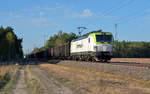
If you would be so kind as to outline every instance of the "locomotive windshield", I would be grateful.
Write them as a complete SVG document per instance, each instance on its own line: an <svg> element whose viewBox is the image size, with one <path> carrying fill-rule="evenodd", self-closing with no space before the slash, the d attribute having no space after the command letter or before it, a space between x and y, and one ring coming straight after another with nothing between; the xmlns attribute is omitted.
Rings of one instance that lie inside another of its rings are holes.
<svg viewBox="0 0 150 94"><path fill-rule="evenodd" d="M99 42L111 42L112 40L112 35L96 35L96 41Z"/></svg>

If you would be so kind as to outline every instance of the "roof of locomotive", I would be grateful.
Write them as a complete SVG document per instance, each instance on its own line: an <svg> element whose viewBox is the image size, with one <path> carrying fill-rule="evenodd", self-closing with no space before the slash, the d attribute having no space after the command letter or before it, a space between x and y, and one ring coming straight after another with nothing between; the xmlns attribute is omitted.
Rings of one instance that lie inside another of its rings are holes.
<svg viewBox="0 0 150 94"><path fill-rule="evenodd" d="M95 33L107 33L109 32L104 32L101 30L96 30L98 31L93 31L85 34L81 36L80 36L77 38L71 41L74 41L72 42L76 41L87 38L90 34Z"/></svg>

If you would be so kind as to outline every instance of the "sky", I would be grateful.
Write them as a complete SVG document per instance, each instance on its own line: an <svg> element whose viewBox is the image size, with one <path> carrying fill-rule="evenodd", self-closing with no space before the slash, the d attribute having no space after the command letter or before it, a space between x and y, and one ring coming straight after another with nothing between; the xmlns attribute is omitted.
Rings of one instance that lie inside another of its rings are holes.
<svg viewBox="0 0 150 94"><path fill-rule="evenodd" d="M120 41L124 40L129 41L150 41L150 0L1 0L0 7L0 25L4 27L10 26L12 27L19 38L23 38L23 44L22 42L24 54L25 53L27 53L31 51L36 47L40 47L44 45L44 41L48 39L55 34L56 34L61 30L68 33L73 32L77 34L78 34L78 30L77 27L85 26L87 29L83 31L83 34L95 30L97 30L101 29L105 32L111 32L115 35L116 34L115 29L115 24L117 24L117 35L116 39Z"/></svg>

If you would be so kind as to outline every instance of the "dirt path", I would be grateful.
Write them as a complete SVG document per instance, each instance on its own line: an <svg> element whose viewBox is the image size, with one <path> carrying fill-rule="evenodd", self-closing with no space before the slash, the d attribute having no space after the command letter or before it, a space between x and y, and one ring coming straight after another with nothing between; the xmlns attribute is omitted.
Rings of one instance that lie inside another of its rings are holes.
<svg viewBox="0 0 150 94"><path fill-rule="evenodd" d="M22 69L20 70L20 74L18 80L18 81L13 91L13 94L28 94L26 90L25 78L24 73L24 69Z"/></svg>
<svg viewBox="0 0 150 94"><path fill-rule="evenodd" d="M42 83L45 87L47 93L45 94L73 94L71 90L68 88L64 86L60 83L57 81L51 76L46 72L45 71L38 68L38 67L34 67L32 68L33 70L39 78Z"/></svg>

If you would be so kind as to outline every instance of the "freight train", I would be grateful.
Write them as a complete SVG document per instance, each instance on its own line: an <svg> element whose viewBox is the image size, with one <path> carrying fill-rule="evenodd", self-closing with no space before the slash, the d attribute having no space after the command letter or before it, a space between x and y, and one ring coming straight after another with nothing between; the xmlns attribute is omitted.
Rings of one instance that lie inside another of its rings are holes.
<svg viewBox="0 0 150 94"><path fill-rule="evenodd" d="M37 53L29 55L28 57L31 58L44 59L42 58L49 59L64 59L75 60L92 61L101 61L105 62L111 59L113 55L114 47L114 39L112 33L108 32L104 32L101 30L97 30L99 31L93 31L83 35L73 40L69 43L61 46L55 47L53 47Z"/></svg>

